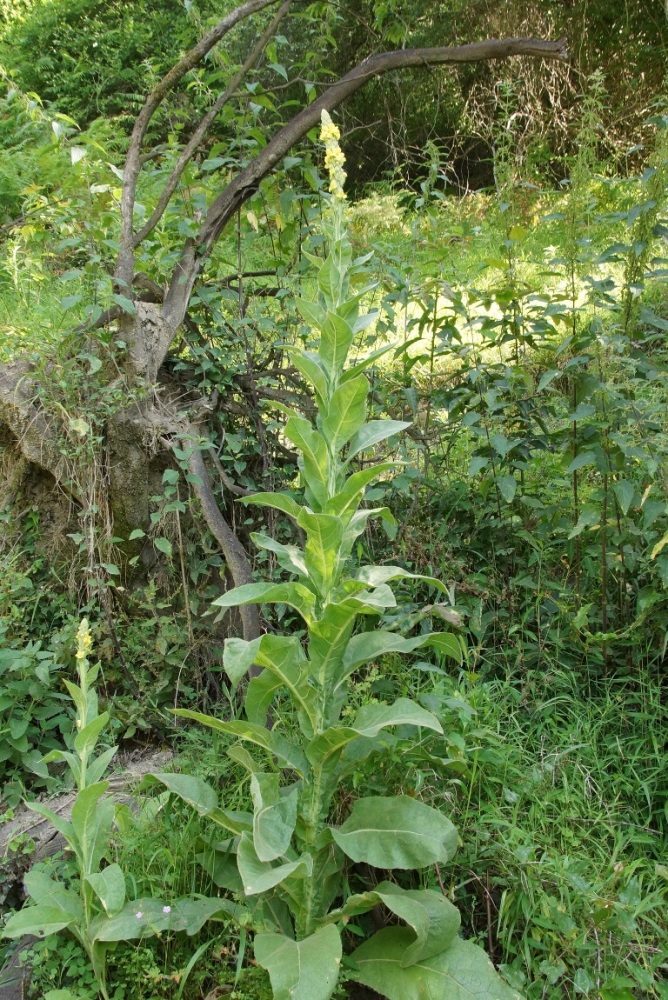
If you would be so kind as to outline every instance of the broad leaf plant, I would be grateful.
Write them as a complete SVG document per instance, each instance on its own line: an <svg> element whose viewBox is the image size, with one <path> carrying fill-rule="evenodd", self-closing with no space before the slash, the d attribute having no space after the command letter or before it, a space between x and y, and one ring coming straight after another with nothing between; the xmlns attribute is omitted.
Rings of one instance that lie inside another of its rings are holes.
<svg viewBox="0 0 668 1000"><path fill-rule="evenodd" d="M458 845L457 830L444 814L408 795L366 796L356 800L342 825L332 822L332 808L341 784L363 759L383 751L388 742L385 730L401 725L442 733L437 717L404 697L391 704L366 704L348 722L349 678L379 657L429 647L460 662L461 642L449 633L431 633L409 638L383 628L355 631L359 618L375 619L397 604L391 582L410 577L445 591L440 581L414 575L395 565L353 565L352 550L371 517L394 522L388 509L363 507L366 486L392 470L390 461L357 467L359 457L409 425L393 420L367 420L368 381L364 373L383 350L346 365L354 337L370 320L359 313L361 294L352 294L351 279L364 261L354 261L344 225L343 156L338 145L339 131L324 111L322 131L331 188L325 222L329 251L326 259L311 257L317 269L318 301L297 303L304 319L320 335L317 350L290 349L291 360L312 387L317 408L315 423L300 414L290 413L283 431L299 454L304 503L284 493L258 493L243 501L273 508L291 517L305 539L304 549L255 533L254 544L273 553L290 581L251 583L231 590L213 602L223 608L274 602L292 606L305 622L306 637L268 633L252 641L227 639L223 667L236 688L255 664L245 690L245 720L223 721L188 709L177 712L235 739L226 753L249 773L252 815L220 809L214 790L200 779L172 773L155 777L227 830L228 838L217 845L216 882L243 894L248 910L245 922L255 927L254 959L268 971L275 1000L328 1000L337 985L342 961L342 931L350 920L380 905L392 914L391 925L377 932L346 957L348 976L393 1000L445 997L509 1000L517 995L499 979L483 950L459 938L460 913L441 892L403 887L382 877L389 871L418 870L449 862ZM346 872L351 862L378 868L381 882L371 890L345 898ZM281 721L292 718L295 724L267 726L274 698L281 692Z"/></svg>
<svg viewBox="0 0 668 1000"><path fill-rule="evenodd" d="M72 776L76 791L69 819L41 803L27 803L30 809L47 819L62 837L75 862L76 875L67 881L56 878L43 869L35 868L25 876L24 883L31 902L9 918L2 933L8 938L43 937L65 931L77 938L87 954L103 998L108 1000L107 979L107 955L118 941L137 939L170 931L184 930L191 935L197 933L207 920L215 916L227 918L235 915L236 907L229 900L183 897L166 903L153 898L126 900L126 876L119 865L111 860L113 853L111 842L116 806L108 792L110 783L106 777L118 749L114 746L101 750L98 745L109 720L109 712L99 712L95 682L99 672L99 664L90 665L88 658L92 643L88 622L84 617L78 630L76 660L79 683L64 681L76 709L76 734L71 749L52 751L43 758L44 763L65 761Z"/></svg>

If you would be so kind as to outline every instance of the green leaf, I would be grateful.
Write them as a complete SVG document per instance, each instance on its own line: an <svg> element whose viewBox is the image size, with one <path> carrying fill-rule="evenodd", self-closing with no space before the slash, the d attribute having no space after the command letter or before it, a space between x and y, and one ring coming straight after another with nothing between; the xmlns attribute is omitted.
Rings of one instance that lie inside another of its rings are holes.
<svg viewBox="0 0 668 1000"><path fill-rule="evenodd" d="M328 394L327 374L318 356L312 353L295 348L286 348L286 352L295 366L307 381L311 383L316 393L319 408L325 408Z"/></svg>
<svg viewBox="0 0 668 1000"><path fill-rule="evenodd" d="M352 328L346 320L329 311L320 328L319 356L330 377L330 381L334 382L343 371L344 364L354 336ZM325 274L325 279L333 277L333 269L329 267ZM322 274L324 266L320 273L319 278Z"/></svg>
<svg viewBox="0 0 668 1000"><path fill-rule="evenodd" d="M115 292L112 296L113 301L120 307L122 311L131 315L136 315L136 310L134 302L126 296Z"/></svg>
<svg viewBox="0 0 668 1000"><path fill-rule="evenodd" d="M295 608L308 624L311 620L314 610L315 598L313 593L300 583L252 583L236 587L222 595L212 602L213 605L225 608L250 604L273 603L285 603Z"/></svg>
<svg viewBox="0 0 668 1000"><path fill-rule="evenodd" d="M351 917L367 912L380 903L411 926L415 937L400 958L403 968L439 954L447 948L457 935L460 925L460 915L458 910L442 893L427 889L406 890L391 882L382 882L374 890L349 897L342 908L329 914L327 919L337 921L345 917Z"/></svg>
<svg viewBox="0 0 668 1000"><path fill-rule="evenodd" d="M271 754L278 757L303 776L307 768L306 760L298 749L277 733L269 731L266 727L241 720L222 721L210 716L190 710L179 709L173 710L175 715L191 719L218 731L222 732L240 740L252 743L261 747Z"/></svg>
<svg viewBox="0 0 668 1000"><path fill-rule="evenodd" d="M90 935L93 941L109 942L138 939L166 932L184 931L190 936L197 934L208 920L214 918L233 918L241 910L227 899L209 898L189 898L185 897L165 903L155 898L143 898L127 902L120 912L111 917L101 915L91 922Z"/></svg>
<svg viewBox="0 0 668 1000"><path fill-rule="evenodd" d="M428 583L443 593L448 593L447 587L438 579L420 574L414 574L398 566L386 565L382 566L369 566L361 567L355 575L355 579L369 586L375 587L381 584L397 579L413 579Z"/></svg>
<svg viewBox="0 0 668 1000"><path fill-rule="evenodd" d="M380 442L403 431L411 426L410 422L391 420L374 420L365 424L351 441L347 457L348 461L358 454L371 448Z"/></svg>
<svg viewBox="0 0 668 1000"><path fill-rule="evenodd" d="M86 879L93 889L100 901L106 913L111 916L120 911L124 904L126 891L124 875L119 865L115 863L105 868L101 872L89 874Z"/></svg>
<svg viewBox="0 0 668 1000"><path fill-rule="evenodd" d="M2 935L9 938L20 938L26 935L33 935L37 937L44 937L58 932L76 923L76 918L70 913L65 911L59 907L46 905L37 905L33 906L27 906L11 916L3 928Z"/></svg>
<svg viewBox="0 0 668 1000"><path fill-rule="evenodd" d="M258 651L264 637L263 635L254 640L248 641L235 637L227 638L224 644L223 667L235 689L251 667L255 662Z"/></svg>
<svg viewBox="0 0 668 1000"><path fill-rule="evenodd" d="M97 783L102 779L118 750L118 746L113 746L102 753L96 758L88 762L87 777L91 783Z"/></svg>
<svg viewBox="0 0 668 1000"><path fill-rule="evenodd" d="M300 298L296 298L295 303L304 320L315 330L320 330L326 321L327 313L318 304L304 300ZM317 263L321 264L322 262L319 258Z"/></svg>
<svg viewBox="0 0 668 1000"><path fill-rule="evenodd" d="M247 719L254 724L262 725L266 720L275 696L282 686L281 681L269 671L265 669L257 676L251 678L246 689L244 708Z"/></svg>
<svg viewBox="0 0 668 1000"><path fill-rule="evenodd" d="M256 961L269 973L274 1000L328 1000L335 988L338 978L342 953L341 940L338 930L331 924L318 930L312 935L298 942L283 935L263 933L255 936L254 953Z"/></svg>
<svg viewBox="0 0 668 1000"><path fill-rule="evenodd" d="M461 647L456 637L448 633L432 633L407 639L399 634L385 630L377 630L370 632L362 632L352 637L348 643L343 660L343 667L346 676L365 664L376 660L390 653L410 653L423 646L433 646L443 653L452 657L461 663L462 657Z"/></svg>
<svg viewBox="0 0 668 1000"><path fill-rule="evenodd" d="M87 754L95 747L99 735L109 721L109 713L105 712L95 718L78 733L74 741L74 748L77 753L81 755Z"/></svg>
<svg viewBox="0 0 668 1000"><path fill-rule="evenodd" d="M102 799L109 787L109 781L103 781L88 786L77 793L71 813L71 820L78 842L81 861L84 875L91 873L99 868L101 860L108 848L114 814L114 805L110 799Z"/></svg>
<svg viewBox="0 0 668 1000"><path fill-rule="evenodd" d="M633 501L635 490L634 486L629 480L619 479L612 485L622 514L626 515Z"/></svg>
<svg viewBox="0 0 668 1000"><path fill-rule="evenodd" d="M253 841L256 853L261 862L270 862L284 855L288 849L296 823L298 796L298 791L295 787L286 794L281 794L278 775L271 773L254 773L251 777L251 794L254 807L253 830Z"/></svg>
<svg viewBox="0 0 668 1000"><path fill-rule="evenodd" d="M279 510L295 519L299 517L303 507L297 503L294 499L286 494L269 492L259 492L243 498L239 501L247 505L253 505L264 506Z"/></svg>
<svg viewBox="0 0 668 1000"><path fill-rule="evenodd" d="M307 535L305 554L308 575L321 597L327 597L339 574L340 552L342 543L343 525L339 517L328 514L303 511L298 521L299 526L303 528Z"/></svg>
<svg viewBox="0 0 668 1000"><path fill-rule="evenodd" d="M285 436L293 443L300 453L299 464L307 487L315 501L321 506L328 500L329 474L329 454L325 440L321 433L314 429L306 418L293 416L286 422L284 430Z"/></svg>
<svg viewBox="0 0 668 1000"><path fill-rule="evenodd" d="M596 454L590 451L586 451L579 454L572 460L566 470L567 473L571 473L585 466L593 464L596 462Z"/></svg>
<svg viewBox="0 0 668 1000"><path fill-rule="evenodd" d="M500 979L482 948L456 937L444 951L406 967L402 963L403 958L416 939L411 931L400 927L391 927L380 931L358 948L349 958L353 968L349 973L350 978L378 992L389 1000L469 1000L521 1000L518 994Z"/></svg>
<svg viewBox="0 0 668 1000"><path fill-rule="evenodd" d="M159 537L154 540L154 544L157 549L164 554L171 558L173 553L172 543L167 538Z"/></svg>
<svg viewBox="0 0 668 1000"><path fill-rule="evenodd" d="M270 536L260 533L252 532L251 538L257 547L272 552L276 555L278 564L286 571L302 577L308 577L308 571L305 563L303 551L293 544L284 544L277 541Z"/></svg>
<svg viewBox="0 0 668 1000"><path fill-rule="evenodd" d="M301 879L312 876L313 860L310 854L305 853L295 860L276 866L260 861L254 846L252 837L245 833L240 838L237 850L237 862L246 896L261 894L281 884L287 879L292 877Z"/></svg>
<svg viewBox="0 0 668 1000"><path fill-rule="evenodd" d="M458 844L457 831L451 822L438 811L408 796L368 797L356 801L347 820L337 829L331 828L332 836L344 853L356 863L363 862L379 868L413 869L425 867L438 862L446 862L455 854Z"/></svg>
<svg viewBox="0 0 668 1000"><path fill-rule="evenodd" d="M351 438L360 431L366 417L366 404L369 387L368 381L363 374L345 383L338 388L332 396L322 423L322 432L332 454L338 453Z"/></svg>
<svg viewBox="0 0 668 1000"><path fill-rule="evenodd" d="M396 463L390 462L385 462L368 467L353 474L347 478L341 490L328 501L324 508L325 512L335 514L340 516L357 507L361 501L365 487L379 476L396 468Z"/></svg>
<svg viewBox="0 0 668 1000"><path fill-rule="evenodd" d="M36 813L43 816L49 820L51 824L64 838L72 850L75 850L76 836L72 823L42 804L26 802L27 808Z"/></svg>
<svg viewBox="0 0 668 1000"><path fill-rule="evenodd" d="M357 362L346 370L342 375L340 380L342 384L355 377L372 365L376 360L389 351L393 349L394 345L390 344L383 347L376 349L365 358ZM355 322L355 332L359 332L359 323ZM378 314L369 314L369 318L375 319Z"/></svg>
<svg viewBox="0 0 668 1000"><path fill-rule="evenodd" d="M24 885L31 899L40 906L54 907L71 916L77 923L83 919L83 906L80 896L76 893L67 889L44 872L33 868L24 876Z"/></svg>
<svg viewBox="0 0 668 1000"><path fill-rule="evenodd" d="M408 725L421 726L442 734L442 727L434 715L408 699L400 698L392 706L368 704L361 708L352 726L337 726L326 730L311 741L306 750L307 759L315 766L319 766L330 757L339 753L350 742L358 737L373 738L383 729L398 725Z"/></svg>
<svg viewBox="0 0 668 1000"><path fill-rule="evenodd" d="M218 807L218 796L215 790L204 780L190 775L177 773L153 773L149 776L164 785L167 790L176 795L197 811L199 815L206 816Z"/></svg>
<svg viewBox="0 0 668 1000"><path fill-rule="evenodd" d="M503 498L507 503L511 503L515 496L517 488L517 482L513 475L508 475L497 478L497 484L498 488Z"/></svg>

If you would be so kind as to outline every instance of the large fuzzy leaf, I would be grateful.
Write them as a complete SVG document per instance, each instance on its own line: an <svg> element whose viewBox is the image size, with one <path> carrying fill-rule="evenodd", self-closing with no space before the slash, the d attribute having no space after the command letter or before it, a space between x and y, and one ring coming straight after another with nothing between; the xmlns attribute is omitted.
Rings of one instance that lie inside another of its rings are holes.
<svg viewBox="0 0 668 1000"><path fill-rule="evenodd" d="M520 996L500 978L483 950L475 945L456 937L444 951L409 966L402 965L402 959L413 940L412 931L399 927L391 927L380 931L358 948L350 957L352 968L348 975L354 980L369 987L390 1000L496 1000L521 1000Z"/></svg>
<svg viewBox="0 0 668 1000"><path fill-rule="evenodd" d="M420 726L442 733L442 727L434 715L408 699L399 699L391 706L370 704L363 707L359 712L352 726L338 726L327 729L309 744L306 750L307 757L314 766L320 766L329 758L338 755L347 744L358 737L373 738L384 728L400 725L409 725Z"/></svg>
<svg viewBox="0 0 668 1000"><path fill-rule="evenodd" d="M337 983L342 953L340 934L332 924L318 930L312 935L298 942L280 934L258 934L255 939L254 948L255 960L269 972L274 1000L329 1000Z"/></svg>
<svg viewBox="0 0 668 1000"><path fill-rule="evenodd" d="M309 770L306 759L299 749L291 744L283 737L279 733L271 732L264 726L240 720L224 721L195 711L184 709L173 710L175 715L192 719L217 731L224 733L242 741L251 743L261 747L278 758L303 776L305 770Z"/></svg>
<svg viewBox="0 0 668 1000"><path fill-rule="evenodd" d="M365 487L379 476L396 468L397 463L387 462L370 466L353 474L346 478L339 492L329 499L324 508L326 512L341 516L352 513L362 500Z"/></svg>
<svg viewBox="0 0 668 1000"><path fill-rule="evenodd" d="M308 877L312 874L313 866L312 856L306 852L297 859L275 866L268 862L263 862L259 859L251 835L245 834L240 838L237 850L237 863L242 880L245 894L249 896L263 893L279 885L290 877L303 878Z"/></svg>
<svg viewBox="0 0 668 1000"><path fill-rule="evenodd" d="M322 513L314 513L303 511L297 524L306 531L307 539L305 549L306 563L310 579L323 599L328 595L338 576L340 561L339 556L344 525L339 517Z"/></svg>
<svg viewBox="0 0 668 1000"><path fill-rule="evenodd" d="M41 904L33 906L27 906L11 916L5 925L2 931L3 936L10 938L20 938L26 935L34 935L38 937L44 937L62 930L78 922L73 914L55 905Z"/></svg>
<svg viewBox="0 0 668 1000"><path fill-rule="evenodd" d="M361 429L366 417L366 403L369 386L367 380L364 375L360 375L340 386L333 394L322 422L322 432L332 454L339 452L350 439Z"/></svg>
<svg viewBox="0 0 668 1000"><path fill-rule="evenodd" d="M265 862L273 861L283 855L288 849L296 823L298 794L296 787L286 794L281 794L278 775L271 773L254 773L251 777L251 794L254 807L253 830L253 842L259 860Z"/></svg>
<svg viewBox="0 0 668 1000"><path fill-rule="evenodd" d="M356 863L362 862L384 869L410 869L421 868L439 862L447 862L455 853L458 843L457 831L451 822L438 811L408 796L368 797L357 800L353 805L350 815L341 827L331 829L332 836L344 853Z"/></svg>
<svg viewBox="0 0 668 1000"><path fill-rule="evenodd" d="M64 887L62 883L57 882L44 872L37 869L32 869L24 876L24 885L31 899L41 906L54 907L69 913L78 923L83 915L82 901L79 894Z"/></svg>
<svg viewBox="0 0 668 1000"><path fill-rule="evenodd" d="M240 502L250 505L266 506L283 512L295 519L297 519L303 507L287 494L283 493L269 492L259 492L243 498Z"/></svg>
<svg viewBox="0 0 668 1000"><path fill-rule="evenodd" d="M72 808L71 819L78 845L77 854L80 858L84 875L98 870L102 858L108 849L115 808L111 799L102 799L109 786L109 781L102 781L87 787L78 792Z"/></svg>
<svg viewBox="0 0 668 1000"><path fill-rule="evenodd" d="M396 633L385 630L376 630L371 632L364 632L354 636L348 642L343 660L343 665L346 676L363 665L390 653L410 653L425 645L435 647L442 653L453 656L460 664L462 657L461 647L456 637L448 633L433 633L407 639Z"/></svg>
<svg viewBox="0 0 668 1000"><path fill-rule="evenodd" d="M96 918L91 924L90 935L93 940L107 942L137 939L170 931L185 931L189 936L198 933L207 921L215 917L233 918L241 914L242 908L225 899L211 898L182 898L166 902L153 898L143 898L127 902L118 913L110 917L103 915Z"/></svg>
<svg viewBox="0 0 668 1000"><path fill-rule="evenodd" d="M347 459L349 461L358 454L372 448L378 443L401 432L411 426L410 422L389 420L370 421L362 427L350 443Z"/></svg>
<svg viewBox="0 0 668 1000"><path fill-rule="evenodd" d="M284 430L285 435L296 447L300 453L299 464L310 496L321 506L327 501L328 493L330 458L325 439L311 424L306 418L292 416L286 423Z"/></svg>
<svg viewBox="0 0 668 1000"><path fill-rule="evenodd" d="M111 916L120 911L124 904L126 891L125 877L118 863L113 863L100 872L89 874L86 879L93 889L101 903L105 913Z"/></svg>
<svg viewBox="0 0 668 1000"><path fill-rule="evenodd" d="M280 543L271 537L262 533L252 532L251 538L257 547L274 553L279 566L287 572L295 574L301 577L308 577L303 551L296 545Z"/></svg>
<svg viewBox="0 0 668 1000"><path fill-rule="evenodd" d="M406 936L406 948L399 960L403 968L439 954L447 948L457 935L460 925L460 915L458 910L442 893L426 889L404 889L394 883L382 882L373 890L349 897L343 907L328 914L327 921L337 921L368 912L380 903L411 926L413 933L412 943L407 943L410 939Z"/></svg>
<svg viewBox="0 0 668 1000"><path fill-rule="evenodd" d="M349 350L353 339L353 329L346 320L329 311L320 329L321 336L319 347L319 356L330 377L330 381L334 381L342 371Z"/></svg>
<svg viewBox="0 0 668 1000"><path fill-rule="evenodd" d="M308 624L312 620L315 599L313 593L300 583L252 583L236 587L222 595L212 602L213 605L226 608L251 604L274 603L285 603L295 608Z"/></svg>
<svg viewBox="0 0 668 1000"><path fill-rule="evenodd" d="M382 565L362 566L355 575L355 579L369 586L377 586L383 583L387 583L397 579L412 579L427 583L444 593L448 592L446 586L439 579L419 574L414 574L398 566Z"/></svg>

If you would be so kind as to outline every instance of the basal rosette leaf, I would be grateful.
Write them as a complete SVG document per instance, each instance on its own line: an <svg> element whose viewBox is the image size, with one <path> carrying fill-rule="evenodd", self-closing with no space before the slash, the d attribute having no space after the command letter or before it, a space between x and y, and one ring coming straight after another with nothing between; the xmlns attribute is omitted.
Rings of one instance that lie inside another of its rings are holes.
<svg viewBox="0 0 668 1000"><path fill-rule="evenodd" d="M350 957L352 968L349 974L350 978L376 991L389 1000L505 1000L521 1000L520 996L500 978L483 950L475 945L456 936L444 951L405 967L402 963L402 958L414 943L414 935L410 930L400 927L391 927L380 931L359 947Z"/></svg>
<svg viewBox="0 0 668 1000"><path fill-rule="evenodd" d="M445 863L455 854L458 844L457 830L446 817L431 807L408 796L359 798L354 804L348 819L338 828L330 828L333 838L346 855L357 863L366 863L381 869L419 869L435 863Z"/></svg>
<svg viewBox="0 0 668 1000"><path fill-rule="evenodd" d="M400 957L400 965L405 968L419 961L428 959L444 951L456 937L460 927L460 915L458 910L442 893L427 889L404 889L392 882L381 882L374 890L349 897L341 908L328 914L327 921L338 921L344 918L350 918L368 912L379 904L383 905L407 924L413 931L413 943L407 943L406 949Z"/></svg>
<svg viewBox="0 0 668 1000"><path fill-rule="evenodd" d="M279 934L258 934L255 939L254 948L256 961L269 973L274 1000L329 1000L336 986L339 974L342 952L341 939L338 931L332 924L318 930L313 934L298 942Z"/></svg>

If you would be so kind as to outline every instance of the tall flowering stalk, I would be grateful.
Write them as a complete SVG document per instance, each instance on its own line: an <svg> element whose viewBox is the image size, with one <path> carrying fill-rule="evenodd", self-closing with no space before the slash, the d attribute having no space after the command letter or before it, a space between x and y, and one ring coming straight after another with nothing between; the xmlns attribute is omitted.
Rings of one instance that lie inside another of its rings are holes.
<svg viewBox="0 0 668 1000"><path fill-rule="evenodd" d="M261 672L246 683L244 719L227 721L185 710L177 712L233 738L226 754L247 771L253 813L230 812L218 806L214 789L197 779L164 774L156 777L228 831L216 868L217 883L242 890L246 908L245 925L255 926L254 959L269 972L275 1000L328 1000L336 986L343 954L342 933L348 921L382 904L404 923L376 932L349 956L350 976L394 1000L474 996L508 1000L516 996L496 975L484 952L458 938L459 912L439 891L404 889L395 881L382 881L385 871L419 869L448 862L457 848L457 833L449 818L411 796L371 795L355 800L343 824L336 825L334 804L342 784L366 757L381 758L393 740L387 731L399 725L442 734L440 720L407 697L390 704L370 704L346 714L350 677L387 653L410 653L423 646L461 662L462 648L457 638L444 632L407 638L384 628L357 629L361 615L372 621L397 604L390 582L409 577L444 592L440 581L412 575L399 566L358 565L351 554L371 517L395 523L388 509L364 506L366 486L393 470L390 461L357 467L357 458L409 425L398 421L366 419L369 385L364 371L383 350L351 365L346 362L355 334L367 326L369 318L359 314L360 295L350 295L350 277L362 264L354 260L344 224L343 155L338 145L339 132L325 113L322 128L331 193L323 225L328 242L328 258L311 258L317 270L317 301L297 301L303 318L320 337L316 348L290 350L291 360L312 388L317 410L315 421L292 413L283 430L298 452L303 494L301 503L285 493L258 493L243 501L277 509L292 519L305 537L304 547L282 543L263 533L253 534L254 544L273 553L286 575L286 582L258 582L235 588L213 602L222 607L275 602L293 606L305 622L306 637L268 633L254 640L227 639L223 666L235 688L255 663ZM378 868L378 884L362 894L348 895L348 868L353 863ZM271 731L264 722L278 694L282 705Z"/></svg>

